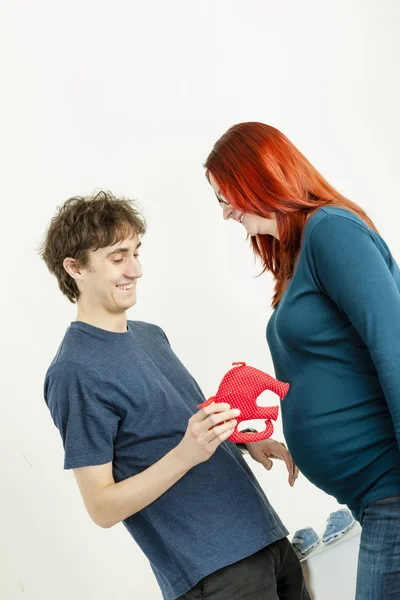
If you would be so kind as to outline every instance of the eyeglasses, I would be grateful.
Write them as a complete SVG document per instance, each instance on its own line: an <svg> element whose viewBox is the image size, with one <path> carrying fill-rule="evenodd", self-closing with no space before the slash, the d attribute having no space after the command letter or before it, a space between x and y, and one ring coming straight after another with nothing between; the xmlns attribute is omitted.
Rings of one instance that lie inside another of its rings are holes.
<svg viewBox="0 0 400 600"><path fill-rule="evenodd" d="M231 206L231 204L222 198L218 196L217 195L217 199L220 206L223 207L224 205L229 206Z"/></svg>

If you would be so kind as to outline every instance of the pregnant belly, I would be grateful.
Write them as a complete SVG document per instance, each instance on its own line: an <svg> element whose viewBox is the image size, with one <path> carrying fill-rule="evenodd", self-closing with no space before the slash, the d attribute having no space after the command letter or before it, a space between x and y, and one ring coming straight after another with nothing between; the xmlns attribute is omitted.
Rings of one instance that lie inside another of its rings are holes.
<svg viewBox="0 0 400 600"><path fill-rule="evenodd" d="M284 434L287 444L295 462L305 476L319 488L343 501L349 487L361 489L370 484L371 477L379 477L386 458L389 463L400 462L396 437L386 403L379 389L363 389L361 395L359 388L343 387L324 385L323 389L318 389L314 386L293 386L281 404Z"/></svg>

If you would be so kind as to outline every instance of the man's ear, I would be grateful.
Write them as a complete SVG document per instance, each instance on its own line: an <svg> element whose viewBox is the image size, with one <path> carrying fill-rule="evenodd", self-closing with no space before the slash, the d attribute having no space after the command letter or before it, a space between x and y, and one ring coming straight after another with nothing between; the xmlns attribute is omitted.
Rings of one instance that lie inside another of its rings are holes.
<svg viewBox="0 0 400 600"><path fill-rule="evenodd" d="M70 258L69 257L64 259L63 263L63 267L72 278L76 280L80 280L83 278L82 269L82 268L79 263L76 259Z"/></svg>

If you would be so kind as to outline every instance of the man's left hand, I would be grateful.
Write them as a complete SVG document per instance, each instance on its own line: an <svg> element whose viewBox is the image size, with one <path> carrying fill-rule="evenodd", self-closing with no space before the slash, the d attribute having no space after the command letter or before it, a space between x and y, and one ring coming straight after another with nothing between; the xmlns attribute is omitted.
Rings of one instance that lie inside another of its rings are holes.
<svg viewBox="0 0 400 600"><path fill-rule="evenodd" d="M248 442L245 445L251 457L255 460L263 465L268 471L273 467L273 459L284 460L289 476L288 480L291 487L293 486L299 474L299 470L295 464L285 444L271 439L268 439L257 442Z"/></svg>

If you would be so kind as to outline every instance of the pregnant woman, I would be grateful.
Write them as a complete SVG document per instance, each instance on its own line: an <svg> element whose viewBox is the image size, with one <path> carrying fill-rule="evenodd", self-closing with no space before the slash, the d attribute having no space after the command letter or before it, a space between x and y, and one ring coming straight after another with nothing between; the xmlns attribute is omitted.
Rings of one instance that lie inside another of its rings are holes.
<svg viewBox="0 0 400 600"><path fill-rule="evenodd" d="M291 383L290 391L282 403L284 435L295 463L311 482L349 507L362 526L357 581L356 600L383 600L400 597L400 271L387 245L364 210L335 190L289 140L278 130L265 124L249 122L233 126L217 141L205 163L206 175L222 208L224 219L234 219L246 229L253 251L261 260L264 270L272 273L275 284L272 306L274 310L267 327L267 339L278 379Z"/></svg>

